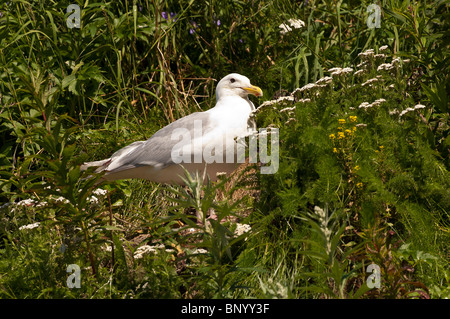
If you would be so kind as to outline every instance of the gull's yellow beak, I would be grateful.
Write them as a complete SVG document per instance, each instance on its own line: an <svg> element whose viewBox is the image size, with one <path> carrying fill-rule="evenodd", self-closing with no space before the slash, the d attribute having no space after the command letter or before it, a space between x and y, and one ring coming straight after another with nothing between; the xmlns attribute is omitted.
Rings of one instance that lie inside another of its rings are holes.
<svg viewBox="0 0 450 319"><path fill-rule="evenodd" d="M263 94L262 90L259 87L251 85L250 87L244 87L242 88L250 94L252 94L256 96L262 96Z"/></svg>

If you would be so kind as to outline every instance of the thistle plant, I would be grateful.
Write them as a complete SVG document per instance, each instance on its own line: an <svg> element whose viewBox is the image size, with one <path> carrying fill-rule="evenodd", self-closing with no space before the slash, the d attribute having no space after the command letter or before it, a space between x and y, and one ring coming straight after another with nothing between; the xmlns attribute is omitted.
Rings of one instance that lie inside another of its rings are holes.
<svg viewBox="0 0 450 319"><path fill-rule="evenodd" d="M229 222L236 217L236 210L241 203L237 201L231 204L227 198L219 202L215 200L217 192L225 192L225 183L229 180L223 175L217 182L212 183L208 177L198 172L193 176L185 169L184 187L179 188L169 187L170 192L174 195L170 200L178 205L172 206L173 216L161 221L165 222L174 218L178 219L185 224L179 231L189 233L188 238L197 249L192 256L188 254L185 258L191 259L197 255L204 255L204 261L197 270L201 278L196 278L211 288L203 292L207 296L215 298L223 298L231 295L236 284L235 273L239 273L242 269L236 264L236 259L244 244L244 240L249 234L250 227ZM195 219L184 213L189 209L193 208L195 212ZM209 218L206 217L209 212ZM227 194L232 197L231 193Z"/></svg>
<svg viewBox="0 0 450 319"><path fill-rule="evenodd" d="M357 251L360 247L343 247L341 242L345 231L348 226L343 218L343 216L335 211L330 214L327 206L323 209L315 205L313 213L306 213L300 218L305 221L310 225L312 231L318 236L316 240L307 240L306 242L311 245L311 250L302 251L301 253L317 261L319 266L316 271L306 273L301 276L310 276L317 279L317 285L308 286L302 289L310 291L319 292L330 298L357 298L367 291L367 286L363 285L358 288L349 289L348 284L351 279L356 276L356 271L362 266L357 264L351 264L348 258Z"/></svg>

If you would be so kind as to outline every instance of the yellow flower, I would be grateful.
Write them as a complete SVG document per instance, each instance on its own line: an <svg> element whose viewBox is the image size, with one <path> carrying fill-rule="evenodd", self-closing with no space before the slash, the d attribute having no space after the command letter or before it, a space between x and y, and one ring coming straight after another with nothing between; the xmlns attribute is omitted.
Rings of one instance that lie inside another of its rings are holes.
<svg viewBox="0 0 450 319"><path fill-rule="evenodd" d="M338 139L342 139L346 137L345 136L344 132L338 132Z"/></svg>
<svg viewBox="0 0 450 319"><path fill-rule="evenodd" d="M343 130L343 128L342 127L338 127L338 130Z"/></svg>
<svg viewBox="0 0 450 319"><path fill-rule="evenodd" d="M352 131L348 129L346 129L345 132L346 134L351 135L352 133Z"/></svg>
<svg viewBox="0 0 450 319"><path fill-rule="evenodd" d="M333 153L337 153L338 152L337 148L333 148Z"/></svg>
<svg viewBox="0 0 450 319"><path fill-rule="evenodd" d="M360 168L357 164L354 168L355 171L358 171Z"/></svg>
<svg viewBox="0 0 450 319"><path fill-rule="evenodd" d="M355 185L359 188L362 188L363 187L363 183L360 182Z"/></svg>
<svg viewBox="0 0 450 319"><path fill-rule="evenodd" d="M351 129L354 131L358 130L357 129L357 127L355 126Z"/></svg>
<svg viewBox="0 0 450 319"><path fill-rule="evenodd" d="M331 134L330 133L329 138L333 140L334 139L336 138L335 134Z"/></svg>
<svg viewBox="0 0 450 319"><path fill-rule="evenodd" d="M344 119L340 119L338 120L340 125L342 125L346 123L346 120Z"/></svg>
<svg viewBox="0 0 450 319"><path fill-rule="evenodd" d="M379 146L380 150L383 150L384 148L384 146Z"/></svg>
<svg viewBox="0 0 450 319"><path fill-rule="evenodd" d="M350 121L351 122L356 122L357 120L357 116L351 116L349 117Z"/></svg>

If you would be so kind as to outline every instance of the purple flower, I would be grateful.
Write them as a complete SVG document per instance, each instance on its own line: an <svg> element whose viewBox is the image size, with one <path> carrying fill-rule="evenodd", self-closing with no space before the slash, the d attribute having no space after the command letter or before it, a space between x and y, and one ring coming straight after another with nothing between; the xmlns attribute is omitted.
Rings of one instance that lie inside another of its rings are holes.
<svg viewBox="0 0 450 319"><path fill-rule="evenodd" d="M190 28L189 33L191 34L195 33L195 30L199 27L195 21L190 21L190 22L193 27L194 28Z"/></svg>
<svg viewBox="0 0 450 319"><path fill-rule="evenodd" d="M176 18L175 18L177 14L173 12L168 13L168 12L165 11L161 13L161 15L164 19L168 21L170 20L174 22L178 19Z"/></svg>
<svg viewBox="0 0 450 319"><path fill-rule="evenodd" d="M216 21L216 17L214 13L213 18L213 23L217 25L218 26L222 25L221 24L220 19L217 19Z"/></svg>

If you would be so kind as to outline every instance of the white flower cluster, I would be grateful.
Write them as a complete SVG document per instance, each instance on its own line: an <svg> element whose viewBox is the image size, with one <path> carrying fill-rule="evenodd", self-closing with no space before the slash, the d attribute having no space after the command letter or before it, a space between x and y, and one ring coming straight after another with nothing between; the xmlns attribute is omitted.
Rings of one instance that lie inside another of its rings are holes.
<svg viewBox="0 0 450 319"><path fill-rule="evenodd" d="M238 236L239 236L250 231L251 230L251 226L247 224L244 224L236 223L236 228L234 232L235 235Z"/></svg>
<svg viewBox="0 0 450 319"><path fill-rule="evenodd" d="M377 78L373 78L368 80L362 84L363 87L367 85L370 86L372 86L373 83L378 82L379 79Z"/></svg>
<svg viewBox="0 0 450 319"><path fill-rule="evenodd" d="M382 98L380 99L378 99L372 103L364 102L359 105L358 108L363 109L367 109L372 107L376 107L380 105L381 103L386 102L386 100Z"/></svg>
<svg viewBox="0 0 450 319"><path fill-rule="evenodd" d="M374 58L379 60L383 60L387 57L386 56L385 54L376 54L375 53Z"/></svg>
<svg viewBox="0 0 450 319"><path fill-rule="evenodd" d="M197 248L195 249L190 253L195 254L206 254L209 252L206 250L201 248Z"/></svg>
<svg viewBox="0 0 450 319"><path fill-rule="evenodd" d="M355 71L354 75L357 76L358 76L364 73L366 71L364 69L360 69L360 70Z"/></svg>
<svg viewBox="0 0 450 319"><path fill-rule="evenodd" d="M316 81L316 84L330 84L332 81L332 77L328 76L326 76Z"/></svg>
<svg viewBox="0 0 450 319"><path fill-rule="evenodd" d="M267 108L272 106L272 107L275 111L278 108L273 105L292 105L292 104L295 100L294 96L284 96L274 100L272 100L266 101L253 111L250 116L254 117L255 116L262 111ZM282 111L284 112L289 111L284 109Z"/></svg>
<svg viewBox="0 0 450 319"><path fill-rule="evenodd" d="M388 70L393 69L395 66L391 63L384 63L380 65L379 65L377 69L377 71Z"/></svg>
<svg viewBox="0 0 450 319"><path fill-rule="evenodd" d="M11 208L11 212L14 212L17 208L24 207L34 207L38 208L45 207L48 203L45 201L39 202L33 199L29 198L30 199L25 199L20 201L16 203L15 202L7 203L6 203L1 206L0 205L0 209L9 207L10 206L14 206Z"/></svg>
<svg viewBox="0 0 450 319"><path fill-rule="evenodd" d="M369 49L365 51L358 54L358 57L362 58L360 59L364 61L371 59L370 58L374 56L374 51L373 49Z"/></svg>
<svg viewBox="0 0 450 319"><path fill-rule="evenodd" d="M292 113L296 108L295 106L291 107L288 107L280 110L280 113L289 112L287 113Z"/></svg>
<svg viewBox="0 0 450 319"><path fill-rule="evenodd" d="M287 23L283 23L278 27L281 29L280 32L281 34L285 34L293 30L292 29L292 28L297 29L299 29L305 26L305 22L301 20L297 19L289 19L288 21L289 25L285 24Z"/></svg>
<svg viewBox="0 0 450 319"><path fill-rule="evenodd" d="M6 203L0 206L0 209L6 208L12 205L11 212L14 212L18 208L24 207L28 207L41 208L49 206L49 202L45 201L39 201L29 198L20 201L16 203L14 202L10 203ZM106 195L107 191L100 188L93 191L93 195L88 198L89 202L94 205L99 204L99 198ZM51 203L58 204L68 204L70 201L64 197L60 196L56 197L51 195L47 198ZM50 189L49 185L46 189Z"/></svg>
<svg viewBox="0 0 450 319"><path fill-rule="evenodd" d="M159 250L163 250L163 248L166 252L171 253L175 252L175 250L173 249L166 249L164 245L162 244L160 244L158 245L153 246L149 245L144 245L137 248L133 255L134 259L139 259L143 257L145 255L151 253L158 253Z"/></svg>
<svg viewBox="0 0 450 319"><path fill-rule="evenodd" d="M18 228L20 229L18 230L31 229L38 227L40 224L40 222L35 222L37 223L27 224L29 225L24 225Z"/></svg>
<svg viewBox="0 0 450 319"><path fill-rule="evenodd" d="M287 125L291 124L292 123L298 121L294 118L290 118L284 123Z"/></svg>
<svg viewBox="0 0 450 319"><path fill-rule="evenodd" d="M90 196L88 199L89 202L93 205L97 205L101 202L100 201L98 197L103 197L107 194L107 190L106 190L99 188L91 192L95 195Z"/></svg>
<svg viewBox="0 0 450 319"><path fill-rule="evenodd" d="M94 196L95 195L98 196L103 196L107 194L107 190L106 190L99 188L93 191Z"/></svg>
<svg viewBox="0 0 450 319"><path fill-rule="evenodd" d="M314 94L314 91L316 96L319 95L318 89L326 87L328 83L332 83L329 80L324 78L324 81L323 79L317 80L322 82L319 83L327 83L325 84L321 84L313 83L309 83L300 88L295 89L291 94L291 96L295 96L298 93L305 93ZM307 98L296 101L298 102L308 102L311 100Z"/></svg>
<svg viewBox="0 0 450 319"><path fill-rule="evenodd" d="M402 111L399 116L401 117L410 112L414 112L413 111L421 109L426 108L426 106L421 104L418 104L414 106L414 108L409 107ZM396 110L393 111L397 111L398 114L398 111Z"/></svg>
<svg viewBox="0 0 450 319"><path fill-rule="evenodd" d="M295 101L293 96L284 96L275 100L271 100L263 102L254 112L256 112L261 110L264 108L277 104L289 104Z"/></svg>
<svg viewBox="0 0 450 319"><path fill-rule="evenodd" d="M348 67L343 68L337 67L327 70L330 72L331 72L331 76L337 76L353 72L353 69Z"/></svg>
<svg viewBox="0 0 450 319"><path fill-rule="evenodd" d="M297 91L297 90L301 92L308 91L316 87L317 85L314 83L309 83L305 85L301 88L297 88L293 93Z"/></svg>
<svg viewBox="0 0 450 319"><path fill-rule="evenodd" d="M66 204L70 202L70 201L65 198L61 196L58 197L54 199L55 203L61 203Z"/></svg>

